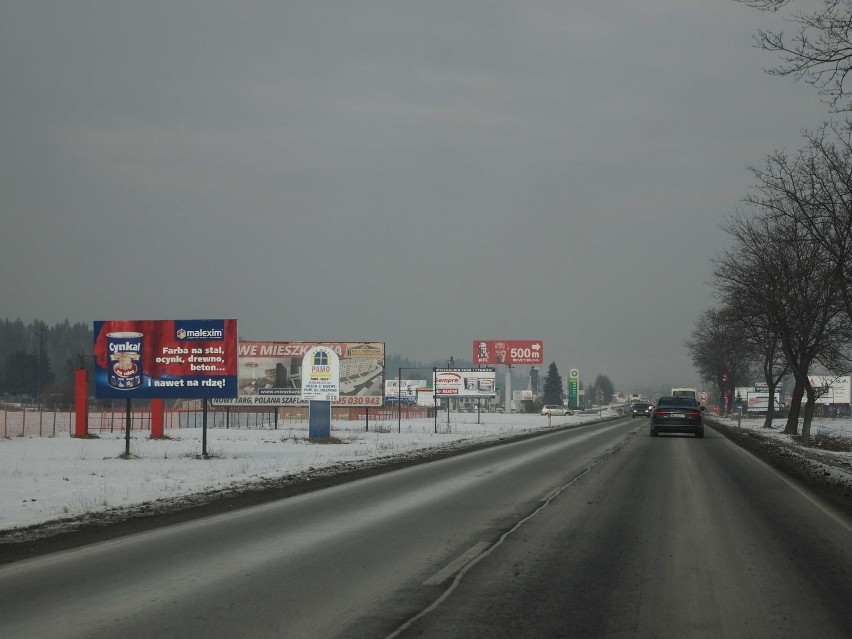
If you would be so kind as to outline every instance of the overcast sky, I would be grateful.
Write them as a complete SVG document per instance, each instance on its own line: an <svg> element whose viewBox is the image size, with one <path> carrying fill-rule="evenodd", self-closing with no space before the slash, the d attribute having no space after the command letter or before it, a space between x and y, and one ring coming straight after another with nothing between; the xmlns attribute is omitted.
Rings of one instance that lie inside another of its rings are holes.
<svg viewBox="0 0 852 639"><path fill-rule="evenodd" d="M0 0L0 317L48 322L132 319L237 318L241 338L261 340L378 340L388 351L416 360L469 359L475 339L543 339L545 365L555 361L563 375L576 366L586 384L603 372L622 391L699 383L684 342L702 311L713 305L710 260L727 241L719 227L749 191L748 165L759 165L772 150L801 146L800 130L817 126L829 114L813 87L763 73L777 60L753 47L752 35L759 26L779 28L780 20L727 0L466 1L232 1Z"/></svg>

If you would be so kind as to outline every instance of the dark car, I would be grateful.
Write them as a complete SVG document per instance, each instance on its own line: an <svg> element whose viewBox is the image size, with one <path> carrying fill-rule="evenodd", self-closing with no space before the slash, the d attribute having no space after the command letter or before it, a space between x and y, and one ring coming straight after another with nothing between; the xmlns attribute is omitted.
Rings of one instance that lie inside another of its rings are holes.
<svg viewBox="0 0 852 639"><path fill-rule="evenodd" d="M642 416L649 416L651 413L653 408L653 404L642 402L637 402L632 404L631 411L631 417Z"/></svg>
<svg viewBox="0 0 852 639"><path fill-rule="evenodd" d="M700 438L704 436L703 412L704 408L694 399L690 397L662 396L650 414L650 435L655 438L660 433L690 433Z"/></svg>

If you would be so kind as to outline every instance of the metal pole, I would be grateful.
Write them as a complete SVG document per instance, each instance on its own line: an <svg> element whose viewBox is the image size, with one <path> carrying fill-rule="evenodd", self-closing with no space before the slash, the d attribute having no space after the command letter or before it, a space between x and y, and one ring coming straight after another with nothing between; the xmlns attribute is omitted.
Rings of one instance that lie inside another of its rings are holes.
<svg viewBox="0 0 852 639"><path fill-rule="evenodd" d="M398 371L397 401L398 413L398 432L401 433L401 375L402 367L400 367Z"/></svg>
<svg viewBox="0 0 852 639"><path fill-rule="evenodd" d="M512 414L512 386L511 371L512 367L511 363L506 365L505 384L505 395L506 393L505 402L506 414Z"/></svg>
<svg viewBox="0 0 852 639"><path fill-rule="evenodd" d="M130 441L131 419L131 399L127 397L126 402L126 420L125 449L125 457L129 457L130 453Z"/></svg>
<svg viewBox="0 0 852 639"><path fill-rule="evenodd" d="M436 391L436 381L437 373L436 375L437 368L434 366L432 370L433 374L433 403L434 425L434 433L438 434L437 433L437 423L438 405L438 401Z"/></svg>
<svg viewBox="0 0 852 639"><path fill-rule="evenodd" d="M206 459L207 457L207 398L202 399L202 457Z"/></svg>

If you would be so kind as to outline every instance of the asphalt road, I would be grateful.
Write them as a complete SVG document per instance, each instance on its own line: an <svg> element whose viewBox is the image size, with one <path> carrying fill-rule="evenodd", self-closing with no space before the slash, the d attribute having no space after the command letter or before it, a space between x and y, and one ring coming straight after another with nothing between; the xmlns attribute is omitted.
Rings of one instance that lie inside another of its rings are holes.
<svg viewBox="0 0 852 639"><path fill-rule="evenodd" d="M11 637L675 637L852 637L852 523L709 429L703 441L685 436L648 437L642 420L624 419L565 431L400 470L276 502L46 556L0 566L0 636Z"/></svg>

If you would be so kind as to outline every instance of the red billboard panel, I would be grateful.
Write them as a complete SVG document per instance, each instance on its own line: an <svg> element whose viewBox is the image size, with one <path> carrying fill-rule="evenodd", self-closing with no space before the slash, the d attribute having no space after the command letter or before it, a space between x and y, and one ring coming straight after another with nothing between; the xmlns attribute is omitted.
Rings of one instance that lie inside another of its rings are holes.
<svg viewBox="0 0 852 639"><path fill-rule="evenodd" d="M541 365L543 361L543 344L541 340L473 340L473 363L478 364L495 365L493 364L520 364Z"/></svg>
<svg viewBox="0 0 852 639"><path fill-rule="evenodd" d="M101 398L228 398L237 396L237 321L233 319L156 320L94 321L94 368L96 397Z"/></svg>

